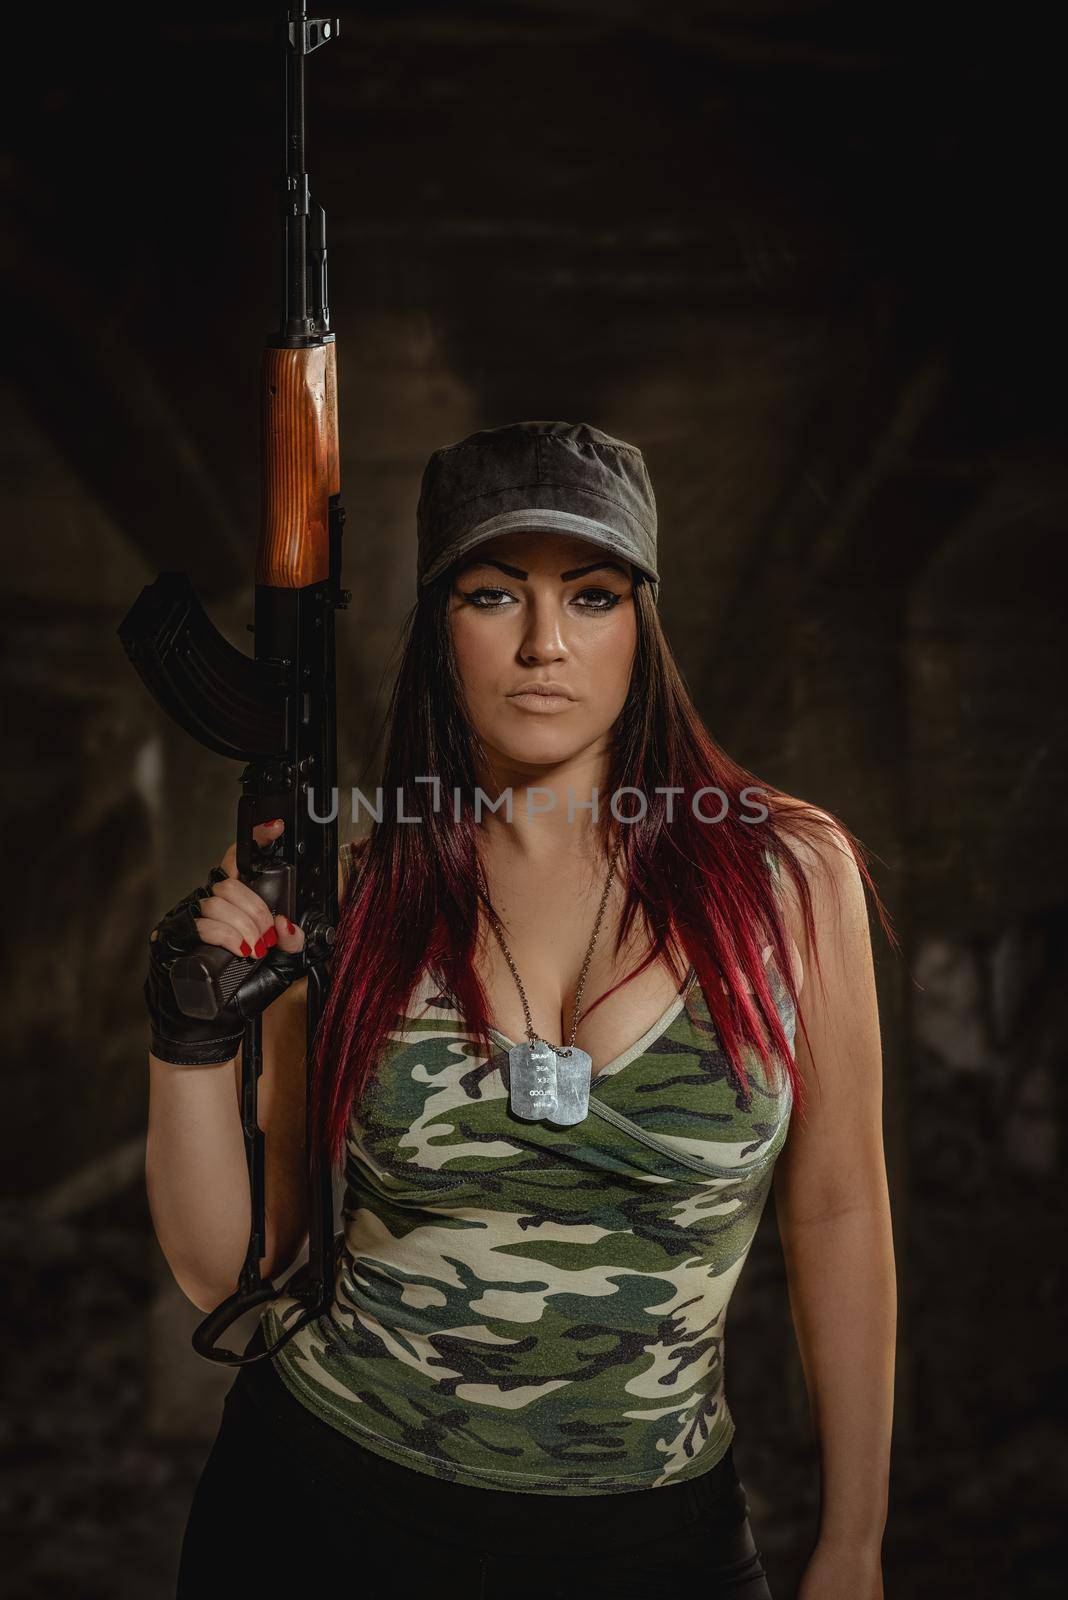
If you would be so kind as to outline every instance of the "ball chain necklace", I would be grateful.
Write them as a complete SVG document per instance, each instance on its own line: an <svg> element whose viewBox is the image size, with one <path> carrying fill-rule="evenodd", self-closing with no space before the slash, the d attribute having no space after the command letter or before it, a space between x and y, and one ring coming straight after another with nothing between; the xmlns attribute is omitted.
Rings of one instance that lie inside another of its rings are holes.
<svg viewBox="0 0 1068 1600"><path fill-rule="evenodd" d="M568 1128L587 1118L592 1077L592 1057L574 1044L580 1013L580 1004L587 973L607 902L622 841L621 835L613 851L606 881L576 990L570 1040L566 1046L556 1047L537 1036L522 981L505 939L500 919L491 904L480 861L478 875L492 926L517 985L526 1018L527 1040L508 1049L510 1109L519 1118Z"/></svg>

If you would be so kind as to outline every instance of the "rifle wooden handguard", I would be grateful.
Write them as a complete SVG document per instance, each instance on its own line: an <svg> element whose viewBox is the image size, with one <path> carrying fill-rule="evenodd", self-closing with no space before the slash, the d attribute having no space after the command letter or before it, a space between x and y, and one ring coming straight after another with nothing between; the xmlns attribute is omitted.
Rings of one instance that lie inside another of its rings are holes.
<svg viewBox="0 0 1068 1600"><path fill-rule="evenodd" d="M267 348L262 365L262 432L263 498L256 582L270 587L296 589L324 580L329 574L329 498L340 490L336 347L333 339L305 348Z"/></svg>

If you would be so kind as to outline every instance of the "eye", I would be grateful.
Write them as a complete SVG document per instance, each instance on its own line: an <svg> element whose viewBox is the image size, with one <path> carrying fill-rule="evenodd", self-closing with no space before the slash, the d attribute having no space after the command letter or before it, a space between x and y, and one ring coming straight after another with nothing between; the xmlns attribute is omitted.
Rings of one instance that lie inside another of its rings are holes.
<svg viewBox="0 0 1068 1600"><path fill-rule="evenodd" d="M500 609L499 604L493 603L496 597L502 596L508 599L513 599L509 592L502 589L486 587L482 587L465 593L463 598L477 609Z"/></svg>
<svg viewBox="0 0 1068 1600"><path fill-rule="evenodd" d="M580 604L580 608L592 612L600 612L605 613L617 606L623 597L613 591L601 588L590 588L582 591L580 595L575 597L575 603Z"/></svg>

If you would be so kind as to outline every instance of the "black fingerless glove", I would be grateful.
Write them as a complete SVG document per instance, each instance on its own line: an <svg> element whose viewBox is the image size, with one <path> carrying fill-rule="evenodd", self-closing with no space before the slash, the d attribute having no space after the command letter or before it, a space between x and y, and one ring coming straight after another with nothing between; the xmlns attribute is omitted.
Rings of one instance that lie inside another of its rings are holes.
<svg viewBox="0 0 1068 1600"><path fill-rule="evenodd" d="M226 880L227 874L218 865L212 869L206 886L195 889L163 916L149 941L149 964L143 990L151 1024L151 1052L159 1060L178 1065L204 1065L225 1063L235 1056L241 1044L246 1021L260 1013L306 972L305 948L288 954L275 945L263 959L247 959L248 975L241 981L225 1007L211 1021L187 1016L177 1004L171 978L174 963L201 944L195 920L201 913L200 902L209 899L216 883Z"/></svg>

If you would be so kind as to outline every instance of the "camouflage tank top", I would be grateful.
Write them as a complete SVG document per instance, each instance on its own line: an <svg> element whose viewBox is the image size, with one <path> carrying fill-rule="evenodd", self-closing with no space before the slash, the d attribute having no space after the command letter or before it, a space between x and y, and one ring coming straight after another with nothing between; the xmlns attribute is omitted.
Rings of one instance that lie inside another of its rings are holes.
<svg viewBox="0 0 1068 1600"><path fill-rule="evenodd" d="M724 1392L724 1332L729 1299L750 1248L789 1124L790 1078L775 1059L770 1077L753 1051L746 1094L720 1047L693 968L668 1010L632 1047L595 1073L587 1120L567 1130L519 1120L509 1112L505 1037L488 1060L431 978L422 979L350 1124L334 1299L330 1312L307 1324L272 1358L287 1387L312 1412L369 1450L419 1471L462 1483L546 1494L599 1494L672 1484L706 1473L724 1456L735 1430ZM302 1308L285 1296L266 1307L261 1317L269 1340ZM769 979L792 1048L795 1017L788 990L772 965Z"/></svg>

